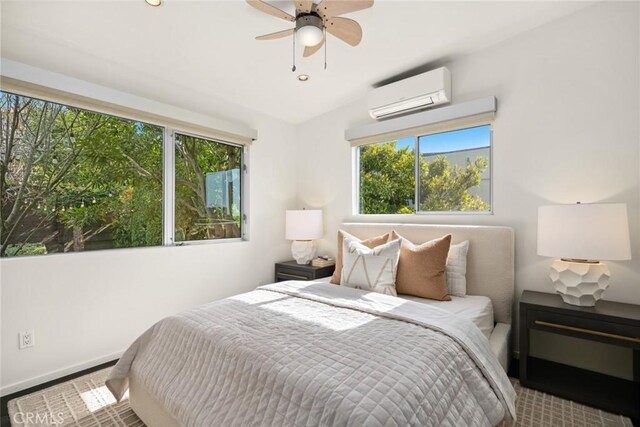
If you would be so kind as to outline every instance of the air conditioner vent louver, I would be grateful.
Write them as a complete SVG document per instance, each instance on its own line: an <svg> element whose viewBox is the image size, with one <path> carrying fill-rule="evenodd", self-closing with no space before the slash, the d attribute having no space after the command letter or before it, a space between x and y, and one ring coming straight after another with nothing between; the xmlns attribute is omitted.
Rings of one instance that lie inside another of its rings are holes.
<svg viewBox="0 0 640 427"><path fill-rule="evenodd" d="M451 82L449 70L443 67L438 69L374 89L370 94L368 100L369 114L376 119L380 119L427 108L451 102Z"/></svg>

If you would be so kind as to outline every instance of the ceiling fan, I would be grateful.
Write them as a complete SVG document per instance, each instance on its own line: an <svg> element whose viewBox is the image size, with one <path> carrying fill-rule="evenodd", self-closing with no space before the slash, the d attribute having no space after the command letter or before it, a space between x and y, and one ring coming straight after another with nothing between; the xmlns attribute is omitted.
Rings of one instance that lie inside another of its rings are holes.
<svg viewBox="0 0 640 427"><path fill-rule="evenodd" d="M338 16L368 8L373 5L374 0L322 0L317 4L310 0L293 0L296 9L294 16L261 0L246 0L250 5L263 12L290 22L295 22L295 28L280 31L256 37L257 40L270 40L295 35L294 40L305 46L303 56L307 57L312 55L325 45L326 32L353 46L357 46L362 38L362 28L356 21Z"/></svg>

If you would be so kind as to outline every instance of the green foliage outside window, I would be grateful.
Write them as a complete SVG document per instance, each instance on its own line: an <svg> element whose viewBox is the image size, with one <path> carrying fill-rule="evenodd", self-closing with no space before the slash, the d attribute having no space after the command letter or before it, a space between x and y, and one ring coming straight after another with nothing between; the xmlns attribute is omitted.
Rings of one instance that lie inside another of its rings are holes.
<svg viewBox="0 0 640 427"><path fill-rule="evenodd" d="M22 96L0 92L1 125L0 130L0 185L2 201L2 213L0 222L1 256L33 255L118 247L133 247L159 245L162 240L162 152L163 128L156 126Z"/></svg>
<svg viewBox="0 0 640 427"><path fill-rule="evenodd" d="M224 173L230 171L239 171L242 163L242 148L237 146L219 143L192 136L178 134L175 147L176 164L175 174L176 178L176 222L175 235L176 241L205 240L220 238L236 238L241 237L241 225L239 201L230 196L217 206L207 206L207 191L222 190L218 188L207 188L206 181L206 172ZM240 194L239 182L220 183L227 187L223 190L229 195Z"/></svg>
<svg viewBox="0 0 640 427"><path fill-rule="evenodd" d="M396 142L391 142L380 144L374 144L360 147L360 211L364 214L400 214L416 212L413 203L415 196L415 159L413 150L406 147L396 150Z"/></svg>
<svg viewBox="0 0 640 427"><path fill-rule="evenodd" d="M488 168L488 159L480 156L473 161L468 161L466 166L451 165L446 156L437 156L434 161L428 162L421 157L420 162L421 177L420 182L420 211L488 211L491 206L479 196L471 194L469 190L480 185L482 172Z"/></svg>

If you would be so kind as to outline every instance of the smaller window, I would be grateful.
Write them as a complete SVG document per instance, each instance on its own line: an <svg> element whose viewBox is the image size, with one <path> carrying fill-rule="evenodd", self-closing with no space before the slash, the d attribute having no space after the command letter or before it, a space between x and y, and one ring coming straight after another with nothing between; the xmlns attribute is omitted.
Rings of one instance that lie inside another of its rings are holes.
<svg viewBox="0 0 640 427"><path fill-rule="evenodd" d="M358 147L359 205L359 214L410 214L418 212L487 212L491 210L491 128L489 124L475 127L400 139Z"/></svg>
<svg viewBox="0 0 640 427"><path fill-rule="evenodd" d="M175 241L180 242L232 238L240 238L242 234L241 208L243 151L241 146L234 145L182 134L176 134L175 141Z"/></svg>

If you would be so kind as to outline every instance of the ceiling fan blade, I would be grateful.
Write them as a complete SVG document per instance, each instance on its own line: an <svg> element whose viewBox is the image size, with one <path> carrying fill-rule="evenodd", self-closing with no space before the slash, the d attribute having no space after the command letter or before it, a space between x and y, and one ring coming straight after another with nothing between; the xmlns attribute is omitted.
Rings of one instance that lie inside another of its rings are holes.
<svg viewBox="0 0 640 427"><path fill-rule="evenodd" d="M325 18L329 18L353 12L372 7L375 0L323 0L317 5L316 12Z"/></svg>
<svg viewBox="0 0 640 427"><path fill-rule="evenodd" d="M313 0L293 0L296 8L296 10L299 14L300 12L304 13L310 13L313 5Z"/></svg>
<svg viewBox="0 0 640 427"><path fill-rule="evenodd" d="M295 29L291 29L285 30L272 33L256 37L256 40L269 40L281 38L289 36L295 33Z"/></svg>
<svg viewBox="0 0 640 427"><path fill-rule="evenodd" d="M321 47L325 44L323 39L321 42L314 46L309 46L305 47L303 55L303 57L308 57L312 55L322 48Z"/></svg>
<svg viewBox="0 0 640 427"><path fill-rule="evenodd" d="M248 4L261 11L268 14L291 22L295 22L295 17L263 1L259 0L245 0Z"/></svg>
<svg viewBox="0 0 640 427"><path fill-rule="evenodd" d="M360 42L362 38L362 27L355 21L347 18L337 17L327 19L326 26L326 31L352 46L357 46Z"/></svg>

